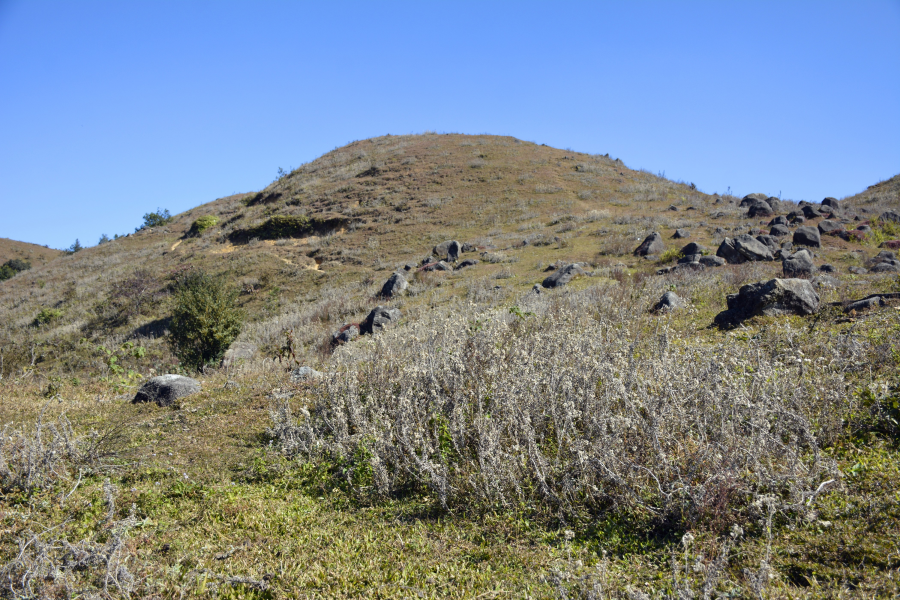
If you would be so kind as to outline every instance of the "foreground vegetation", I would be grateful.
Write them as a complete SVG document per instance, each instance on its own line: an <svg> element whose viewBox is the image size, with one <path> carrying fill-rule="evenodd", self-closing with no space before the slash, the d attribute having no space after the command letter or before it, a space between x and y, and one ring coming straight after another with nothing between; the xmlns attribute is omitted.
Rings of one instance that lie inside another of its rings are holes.
<svg viewBox="0 0 900 600"><path fill-rule="evenodd" d="M3 260L35 259L0 285L0 594L5 597L436 598L743 598L896 597L900 564L900 455L898 451L900 312L891 304L845 313L847 301L899 289L896 275L858 272L896 230L873 217L897 205L900 177L878 184L844 203L874 226L868 238L824 237L814 262L834 267L816 286L822 308L812 317L757 317L729 331L711 326L726 297L745 284L781 276L780 262L761 262L655 275L678 258L685 240L670 241L675 228L712 252L721 239L761 227L730 195L706 195L693 186L627 168L619 160L548 148L510 138L425 134L355 142L281 177L262 192L226 197L178 216L158 208L135 233L45 263L23 246ZM172 371L200 378L204 390L166 408L128 402L144 379ZM399 327L334 348L331 334L382 304L402 311ZM480 264L448 273L418 270L433 245L449 238L471 243ZM531 291L556 266L579 261L586 273L559 290ZM650 231L661 231L667 248L650 261L631 254ZM397 269L410 280L405 296L380 298L383 281ZM650 311L665 291L676 291L687 307L669 312ZM219 358L235 336L252 354L220 367ZM295 381L290 374L298 365L316 368L324 377Z"/></svg>

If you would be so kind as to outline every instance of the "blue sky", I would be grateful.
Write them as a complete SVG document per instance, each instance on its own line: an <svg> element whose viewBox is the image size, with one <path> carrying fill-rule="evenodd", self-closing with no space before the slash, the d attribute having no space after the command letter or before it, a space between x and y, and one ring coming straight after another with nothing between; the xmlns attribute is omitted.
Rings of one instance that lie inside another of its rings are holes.
<svg viewBox="0 0 900 600"><path fill-rule="evenodd" d="M265 2L0 0L0 236L63 248L78 239L90 246L102 235L134 231L144 213L163 207L175 213L232 193L262 189L275 178L278 168L296 167L354 139L425 131L503 134L558 147L619 157L629 166L696 183L703 192L760 192L797 200L849 195L900 172L900 1L596 2Z"/></svg>

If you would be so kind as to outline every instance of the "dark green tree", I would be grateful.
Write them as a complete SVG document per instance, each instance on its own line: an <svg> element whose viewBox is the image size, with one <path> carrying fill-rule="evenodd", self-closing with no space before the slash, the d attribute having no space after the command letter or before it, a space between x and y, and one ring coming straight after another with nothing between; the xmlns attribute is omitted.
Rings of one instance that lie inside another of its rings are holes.
<svg viewBox="0 0 900 600"><path fill-rule="evenodd" d="M144 222L141 227L137 227L135 231L139 231L144 228L162 227L172 221L172 217L167 209L163 209L157 208L156 212L148 212L143 217Z"/></svg>
<svg viewBox="0 0 900 600"><path fill-rule="evenodd" d="M235 303L237 291L228 287L223 281L198 270L187 275L178 284L176 294L176 304L170 327L170 343L174 352L185 367L195 370L217 363L240 332L244 315Z"/></svg>

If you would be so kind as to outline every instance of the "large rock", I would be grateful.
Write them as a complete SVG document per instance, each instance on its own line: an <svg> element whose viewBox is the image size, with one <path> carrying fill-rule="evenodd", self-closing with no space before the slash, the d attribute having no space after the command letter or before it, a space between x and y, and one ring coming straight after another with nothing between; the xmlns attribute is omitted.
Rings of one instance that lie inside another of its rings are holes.
<svg viewBox="0 0 900 600"><path fill-rule="evenodd" d="M876 296L852 302L844 307L845 312L857 311L858 312L864 310L880 307L885 305L884 299L880 296Z"/></svg>
<svg viewBox="0 0 900 600"><path fill-rule="evenodd" d="M815 207L811 205L807 205L802 207L802 211L803 215L806 219L812 219L817 218L822 216L822 213Z"/></svg>
<svg viewBox="0 0 900 600"><path fill-rule="evenodd" d="M725 237L717 250L716 255L731 264L739 264L745 262L747 260L743 255L739 253L735 247L734 241L731 238Z"/></svg>
<svg viewBox="0 0 900 600"><path fill-rule="evenodd" d="M793 244L798 245L803 245L813 247L821 247L821 240L819 230L815 228L804 226L805 227L800 227L794 232L793 239Z"/></svg>
<svg viewBox="0 0 900 600"><path fill-rule="evenodd" d="M876 264L871 267L869 271L876 273L900 273L900 261L893 261L889 262L885 262Z"/></svg>
<svg viewBox="0 0 900 600"><path fill-rule="evenodd" d="M790 229L786 225L780 224L774 224L770 230L769 235L781 237L786 236L791 234Z"/></svg>
<svg viewBox="0 0 900 600"><path fill-rule="evenodd" d="M639 247L634 250L634 255L641 256L660 254L665 250L665 245L662 236L657 232L652 232L642 243Z"/></svg>
<svg viewBox="0 0 900 600"><path fill-rule="evenodd" d="M222 362L222 367L229 367L239 363L239 362L248 360L254 356L258 349L256 345L249 342L234 342L225 353Z"/></svg>
<svg viewBox="0 0 900 600"><path fill-rule="evenodd" d="M759 240L748 234L738 235L734 240L734 248L749 261L769 261L773 260L773 255L771 250Z"/></svg>
<svg viewBox="0 0 900 600"><path fill-rule="evenodd" d="M777 216L771 220L768 225L770 226L781 225L785 226L789 225L788 219L784 216Z"/></svg>
<svg viewBox="0 0 900 600"><path fill-rule="evenodd" d="M408 283L404 276L399 272L394 272L385 283L382 288L380 295L386 298L390 298L401 295L408 288Z"/></svg>
<svg viewBox="0 0 900 600"><path fill-rule="evenodd" d="M679 252L684 256L698 254L702 255L707 253L706 248L699 244L695 242L691 242L683 247Z"/></svg>
<svg viewBox="0 0 900 600"><path fill-rule="evenodd" d="M433 254L440 259L449 261L450 262L456 262L461 251L461 244L455 240L449 240L436 245L433 249Z"/></svg>
<svg viewBox="0 0 900 600"><path fill-rule="evenodd" d="M751 204L750 204L747 216L750 218L765 217L772 216L774 212L770 204L763 200L756 200Z"/></svg>
<svg viewBox="0 0 900 600"><path fill-rule="evenodd" d="M705 267L716 267L725 265L727 261L725 259L718 256L701 256L698 260L699 264Z"/></svg>
<svg viewBox="0 0 900 600"><path fill-rule="evenodd" d="M818 231L823 235L833 234L835 232L843 229L843 226L841 224L831 220L826 219L820 222L817 227Z"/></svg>
<svg viewBox="0 0 900 600"><path fill-rule="evenodd" d="M569 283L575 277L584 274L584 271L579 264L569 264L555 270L553 273L544 279L541 285L545 288L554 288L563 286Z"/></svg>
<svg viewBox="0 0 900 600"><path fill-rule="evenodd" d="M767 247L773 254L779 250L780 250L780 246L778 240L774 237L770 235L758 235L755 239Z"/></svg>
<svg viewBox="0 0 900 600"><path fill-rule="evenodd" d="M690 236L690 232L688 230L684 229L676 229L676 230L673 235L673 239L679 239L686 238Z"/></svg>
<svg viewBox="0 0 900 600"><path fill-rule="evenodd" d="M397 323L401 317L400 309L378 306L368 314L366 318L360 325L360 333L365 334L374 334L382 331Z"/></svg>
<svg viewBox="0 0 900 600"><path fill-rule="evenodd" d="M821 204L824 206L828 206L834 209L839 210L843 208L840 202L835 198L831 197L827 197L822 200Z"/></svg>
<svg viewBox="0 0 900 600"><path fill-rule="evenodd" d="M166 374L149 379L141 386L133 399L132 403L155 402L160 406L164 407L172 405L177 399L201 392L201 385L199 381L188 377L174 374Z"/></svg>
<svg viewBox="0 0 900 600"><path fill-rule="evenodd" d="M900 213L893 210L887 210L880 215L879 218L880 221L890 221L896 223L900 223Z"/></svg>
<svg viewBox="0 0 900 600"><path fill-rule="evenodd" d="M668 290L654 306L652 311L665 311L678 309L685 307L685 302L674 292Z"/></svg>
<svg viewBox="0 0 900 600"><path fill-rule="evenodd" d="M790 255L786 256L782 263L783 265L783 273L786 278L807 277L811 277L815 269L811 254L808 250L804 248Z"/></svg>
<svg viewBox="0 0 900 600"><path fill-rule="evenodd" d="M737 294L727 296L728 310L719 313L715 319L715 323L721 326L731 326L751 317L760 315L765 316L776 316L793 314L808 315L817 312L819 308L819 297L811 283L804 279L777 279L742 286Z"/></svg>
<svg viewBox="0 0 900 600"><path fill-rule="evenodd" d="M427 272L436 271L452 271L454 267L442 260L437 262L426 265L422 269Z"/></svg>
<svg viewBox="0 0 900 600"><path fill-rule="evenodd" d="M765 194L759 193L753 193L747 195L743 197L738 207L744 208L748 207L756 201L764 201L769 197Z"/></svg>

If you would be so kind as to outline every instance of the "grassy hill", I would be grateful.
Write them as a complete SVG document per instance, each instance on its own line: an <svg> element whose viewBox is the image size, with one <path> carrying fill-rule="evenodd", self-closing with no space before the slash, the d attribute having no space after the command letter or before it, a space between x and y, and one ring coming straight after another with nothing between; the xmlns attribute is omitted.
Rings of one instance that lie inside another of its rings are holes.
<svg viewBox="0 0 900 600"><path fill-rule="evenodd" d="M846 301L899 290L896 273L855 274L897 229L876 219L884 210L900 208L900 175L844 200L848 228L870 222L874 234L859 239L823 235L814 262L835 267L816 289L823 308L811 317L755 317L732 331L711 325L741 285L782 276L779 260L659 274L689 241L714 252L723 239L761 228L772 218L749 218L738 197L700 192L694 185L630 169L619 159L552 148L506 137L428 134L374 138L338 148L255 192L222 198L175 216L166 224L44 262L0 284L0 401L3 532L0 554L6 596L68 597L96 589L113 596L286 597L680 597L725 594L735 597L889 597L898 593L897 362L900 325L892 300L870 310L844 312ZM169 408L128 403L143 378L182 370L166 339L178 280L197 269L214 274L234 288L247 318L238 340L257 349L251 357L198 375L204 390ZM347 323L360 323L377 304L401 309L400 325L333 349L330 335ZM477 266L446 272L421 270L434 246L448 239L466 243ZM561 289L532 291L557 265L581 263L584 274ZM408 294L389 300L378 297L383 283L398 269L409 279ZM636 247L653 231L661 233L666 251L647 258L633 255ZM689 303L683 311L650 312L663 293L674 290ZM292 381L289 370L306 365L326 373L321 380ZM783 201L779 215L801 208Z"/></svg>

